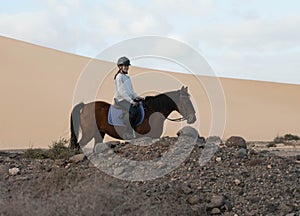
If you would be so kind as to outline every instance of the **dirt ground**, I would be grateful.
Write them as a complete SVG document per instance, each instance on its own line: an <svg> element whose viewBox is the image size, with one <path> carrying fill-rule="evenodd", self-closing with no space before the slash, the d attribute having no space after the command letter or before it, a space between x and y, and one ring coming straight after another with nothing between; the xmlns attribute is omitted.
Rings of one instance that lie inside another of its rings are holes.
<svg viewBox="0 0 300 216"><path fill-rule="evenodd" d="M153 180L137 181L130 181L114 177L103 172L87 159L80 155L76 158L52 159L32 159L23 157L24 153L19 151L0 151L0 215L289 215L299 215L300 209L300 160L299 143L272 144L265 142L247 142L245 146L238 141L227 145L222 141L213 155L204 165L199 163L199 158L202 153L210 149L206 146L208 141L198 139L191 152L185 160L175 169L167 174ZM126 158L137 161L154 160L163 156L172 146L177 141L177 137L164 137L154 142L151 146L135 146L130 143L118 142L105 143L107 150ZM122 169L119 173L128 171Z"/></svg>

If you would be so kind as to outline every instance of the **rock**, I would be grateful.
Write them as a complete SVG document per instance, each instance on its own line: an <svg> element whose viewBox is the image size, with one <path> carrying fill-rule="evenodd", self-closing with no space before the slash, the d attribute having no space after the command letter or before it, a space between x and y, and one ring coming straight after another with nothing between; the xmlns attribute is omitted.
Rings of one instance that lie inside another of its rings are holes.
<svg viewBox="0 0 300 216"><path fill-rule="evenodd" d="M190 126L186 126L184 127L177 132L177 136L185 136L196 137L194 138L199 137L199 135L196 129Z"/></svg>
<svg viewBox="0 0 300 216"><path fill-rule="evenodd" d="M197 143L201 144L205 144L205 138L200 136L198 136L197 141Z"/></svg>
<svg viewBox="0 0 300 216"><path fill-rule="evenodd" d="M114 170L114 175L119 175L123 173L124 172L124 168L122 167L116 167Z"/></svg>
<svg viewBox="0 0 300 216"><path fill-rule="evenodd" d="M204 148L202 152L200 157L199 158L198 162L200 166L203 166L210 161L210 160L216 152L217 152L222 141L219 137L215 136L210 136L212 137L208 137Z"/></svg>
<svg viewBox="0 0 300 216"><path fill-rule="evenodd" d="M114 148L120 144L120 142L118 141L109 141L105 143L108 147L113 148ZM99 145L103 145L103 143L99 143Z"/></svg>
<svg viewBox="0 0 300 216"><path fill-rule="evenodd" d="M20 169L16 167L15 167L13 168L12 168L7 171L10 173L8 174L13 176L19 174L20 173Z"/></svg>
<svg viewBox="0 0 300 216"><path fill-rule="evenodd" d="M207 144L211 144L220 145L222 142L221 138L217 136L211 136L207 138L206 143Z"/></svg>
<svg viewBox="0 0 300 216"><path fill-rule="evenodd" d="M4 176L8 174L8 167L5 165L0 164L0 176Z"/></svg>
<svg viewBox="0 0 300 216"><path fill-rule="evenodd" d="M207 210L205 204L195 204L197 205L193 205L192 204L191 209L193 209L194 212L193 216L194 215L206 216L207 214Z"/></svg>
<svg viewBox="0 0 300 216"><path fill-rule="evenodd" d="M243 148L239 149L235 154L235 156L238 158L243 158L247 156L247 149Z"/></svg>
<svg viewBox="0 0 300 216"><path fill-rule="evenodd" d="M229 211L228 212L232 210L233 207L230 201L226 200L225 201L225 202L223 206L223 209L224 207L225 211Z"/></svg>
<svg viewBox="0 0 300 216"><path fill-rule="evenodd" d="M65 159L57 159L54 161L54 165L58 167L60 167L65 166L66 162Z"/></svg>
<svg viewBox="0 0 300 216"><path fill-rule="evenodd" d="M111 148L108 146L109 145L110 145L108 141L108 143L108 145L107 144L105 143L97 143L94 147L94 153L104 153L106 152Z"/></svg>
<svg viewBox="0 0 300 216"><path fill-rule="evenodd" d="M69 162L74 163L78 163L83 161L85 157L85 155L83 154L79 154L75 155L69 158Z"/></svg>
<svg viewBox="0 0 300 216"><path fill-rule="evenodd" d="M260 165L264 162L263 161L262 159L251 159L248 164L250 166L255 166Z"/></svg>
<svg viewBox="0 0 300 216"><path fill-rule="evenodd" d="M129 162L129 166L135 167L136 165L137 167L137 161L132 160Z"/></svg>
<svg viewBox="0 0 300 216"><path fill-rule="evenodd" d="M192 190L189 186L185 185L181 187L181 189L184 194L188 194L192 193Z"/></svg>
<svg viewBox="0 0 300 216"><path fill-rule="evenodd" d="M241 138L243 137L235 136L231 136L225 143L226 146L229 147L238 147L242 148L247 149L247 147L245 139Z"/></svg>
<svg viewBox="0 0 300 216"><path fill-rule="evenodd" d="M284 216L296 216L296 213L290 213L286 215Z"/></svg>
<svg viewBox="0 0 300 216"><path fill-rule="evenodd" d="M211 199L210 198L210 202L207 205L207 207L211 209L216 208L218 208L222 206L225 202L225 197L221 195L213 195Z"/></svg>
<svg viewBox="0 0 300 216"><path fill-rule="evenodd" d="M187 202L192 205L194 205L200 202L200 197L198 195L194 195L190 197L187 199Z"/></svg>
<svg viewBox="0 0 300 216"><path fill-rule="evenodd" d="M213 215L216 214L220 214L221 212L219 208L213 208L211 211L212 216Z"/></svg>
<svg viewBox="0 0 300 216"><path fill-rule="evenodd" d="M222 161L222 158L220 157L216 157L215 161L216 160L218 162Z"/></svg>
<svg viewBox="0 0 300 216"><path fill-rule="evenodd" d="M131 144L139 146L148 146L152 144L153 144L153 139L149 137L140 137L142 138L138 138L131 141Z"/></svg>
<svg viewBox="0 0 300 216"><path fill-rule="evenodd" d="M239 179L235 179L234 182L236 186L237 184L237 186L241 184L241 181Z"/></svg>

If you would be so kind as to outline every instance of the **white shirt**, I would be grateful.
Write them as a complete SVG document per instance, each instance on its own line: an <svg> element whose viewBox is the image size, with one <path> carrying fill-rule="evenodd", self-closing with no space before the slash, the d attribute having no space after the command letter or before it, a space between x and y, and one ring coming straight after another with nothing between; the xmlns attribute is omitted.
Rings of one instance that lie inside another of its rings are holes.
<svg viewBox="0 0 300 216"><path fill-rule="evenodd" d="M115 79L115 95L114 97L119 101L125 100L131 103L132 103L134 98L138 97L138 96L134 90L132 85L131 80L129 76L121 73L118 73Z"/></svg>

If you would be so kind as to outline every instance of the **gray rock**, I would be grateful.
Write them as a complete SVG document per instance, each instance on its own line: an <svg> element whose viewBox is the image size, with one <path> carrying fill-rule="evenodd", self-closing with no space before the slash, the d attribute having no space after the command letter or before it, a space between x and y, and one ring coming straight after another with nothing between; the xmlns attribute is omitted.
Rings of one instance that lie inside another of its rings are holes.
<svg viewBox="0 0 300 216"><path fill-rule="evenodd" d="M132 160L129 162L129 166L135 167L136 165L137 167L137 161Z"/></svg>
<svg viewBox="0 0 300 216"><path fill-rule="evenodd" d="M0 176L4 176L8 174L8 167L5 165L0 164Z"/></svg>
<svg viewBox="0 0 300 216"><path fill-rule="evenodd" d="M181 189L184 194L188 194L192 193L192 189L186 185L183 185L181 188Z"/></svg>
<svg viewBox="0 0 300 216"><path fill-rule="evenodd" d="M79 154L75 155L69 158L69 162L74 163L78 163L83 161L85 157L85 155L83 154Z"/></svg>
<svg viewBox="0 0 300 216"><path fill-rule="evenodd" d="M296 213L290 213L285 216L296 216Z"/></svg>
<svg viewBox="0 0 300 216"><path fill-rule="evenodd" d="M200 197L198 195L194 195L190 197L187 199L187 202L192 205L196 204L200 202Z"/></svg>
<svg viewBox="0 0 300 216"><path fill-rule="evenodd" d="M211 211L212 216L213 215L222 213L221 212L219 208L213 208Z"/></svg>
<svg viewBox="0 0 300 216"><path fill-rule="evenodd" d="M148 146L152 144L153 144L153 139L149 137L140 137L142 138L138 138L131 141L131 144L139 146Z"/></svg>
<svg viewBox="0 0 300 216"><path fill-rule="evenodd" d="M233 207L230 201L226 200L225 201L224 206L223 206L225 210L229 212L230 211L231 211Z"/></svg>
<svg viewBox="0 0 300 216"><path fill-rule="evenodd" d="M207 216L207 212L206 205L204 204L195 204L197 205L192 205L191 208L194 212L193 216L194 215Z"/></svg>
<svg viewBox="0 0 300 216"><path fill-rule="evenodd" d="M57 159L54 161L54 165L60 167L65 166L66 162L66 160L64 159Z"/></svg>
<svg viewBox="0 0 300 216"><path fill-rule="evenodd" d="M208 204L207 207L211 209L216 208L218 208L222 206L223 204L224 206L225 201L225 197L221 195L213 195Z"/></svg>
<svg viewBox="0 0 300 216"><path fill-rule="evenodd" d="M247 156L247 150L244 148L242 148L238 150L235 155L237 158L243 158Z"/></svg>
<svg viewBox="0 0 300 216"><path fill-rule="evenodd" d="M123 173L124 172L124 168L122 167L116 167L114 170L114 175L119 175Z"/></svg>
<svg viewBox="0 0 300 216"><path fill-rule="evenodd" d="M207 138L206 143L211 143L216 145L220 145L222 142L221 138L217 136L211 136Z"/></svg>
<svg viewBox="0 0 300 216"><path fill-rule="evenodd" d="M198 131L194 128L190 126L186 126L184 127L177 132L177 136L185 136L196 137L194 138L199 137Z"/></svg>
<svg viewBox="0 0 300 216"><path fill-rule="evenodd" d="M107 152L110 148L107 144L106 146L106 143L99 143L95 145L94 148L94 153L103 153Z"/></svg>
<svg viewBox="0 0 300 216"><path fill-rule="evenodd" d="M247 149L247 147L245 139L241 138L243 137L235 136L231 136L225 143L226 146L229 147L238 147Z"/></svg>

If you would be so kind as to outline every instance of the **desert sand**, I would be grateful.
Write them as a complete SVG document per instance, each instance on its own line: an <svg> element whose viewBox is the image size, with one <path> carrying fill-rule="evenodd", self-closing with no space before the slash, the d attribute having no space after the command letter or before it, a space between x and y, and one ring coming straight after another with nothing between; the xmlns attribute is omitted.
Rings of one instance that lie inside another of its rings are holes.
<svg viewBox="0 0 300 216"><path fill-rule="evenodd" d="M98 60L88 58L67 53L4 37L0 37L1 78L0 83L1 110L0 117L0 149L19 149L31 147L38 148L48 147L52 141L69 137L69 119L77 84L83 71L91 70L90 84L98 88L94 98L98 100L112 101L114 91L113 78L116 71L115 63ZM197 128L201 136L217 135L224 139L234 135L242 136L247 140L259 140L264 141L271 140L278 135L282 135L288 133L299 134L300 130L300 102L298 98L300 94L300 85L286 84L246 80L200 76L140 68L132 66L130 72L136 92L144 96L178 89L183 85L188 86L197 114L197 121L193 126ZM166 122L164 136L169 135L174 136L182 124ZM215 83L219 83L224 94L214 94ZM214 120L220 128L224 128L224 132L211 130ZM97 83L101 77L103 83ZM171 114L171 117L177 117L177 114ZM226 106L221 106L223 101Z"/></svg>

